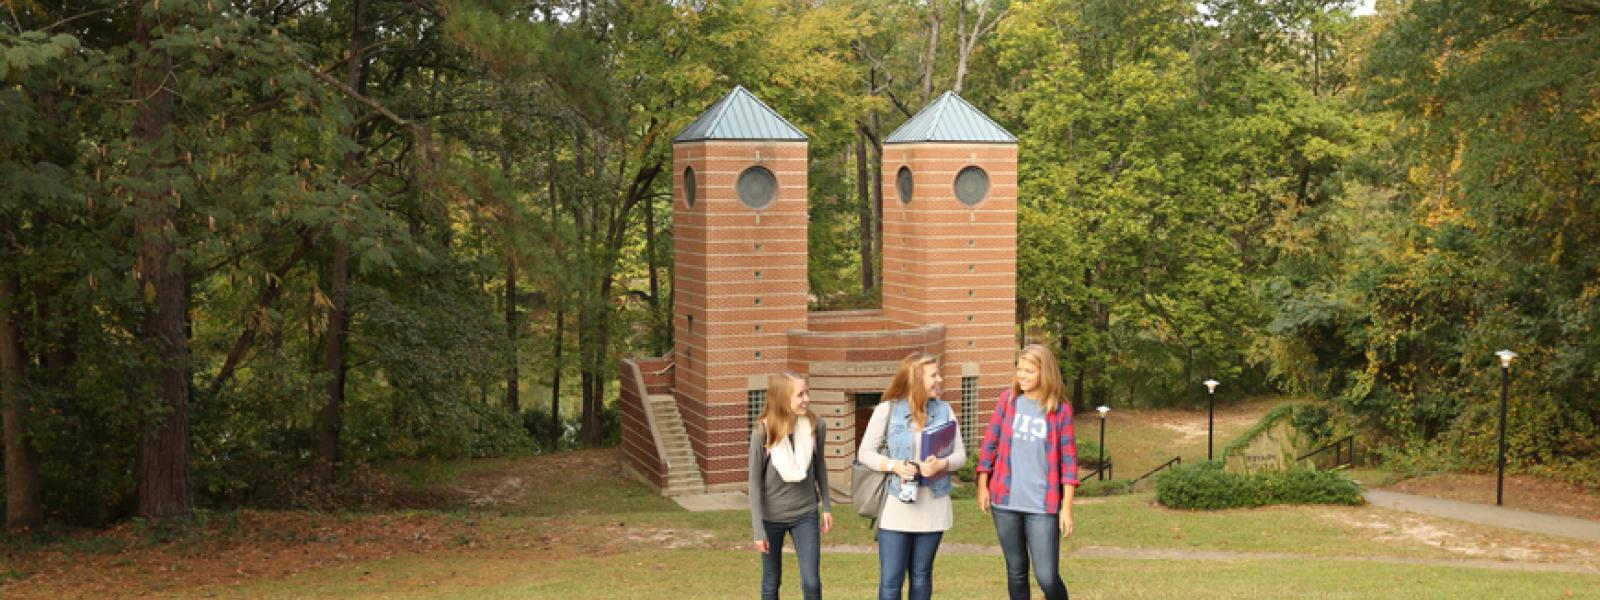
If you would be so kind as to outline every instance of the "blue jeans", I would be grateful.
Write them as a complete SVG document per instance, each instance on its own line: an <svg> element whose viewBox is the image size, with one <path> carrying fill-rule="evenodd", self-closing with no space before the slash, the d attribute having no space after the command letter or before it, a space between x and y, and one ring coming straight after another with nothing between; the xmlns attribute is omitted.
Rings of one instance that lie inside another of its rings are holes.
<svg viewBox="0 0 1600 600"><path fill-rule="evenodd" d="M944 532L913 533L885 530L879 530L878 537L880 565L879 600L899 600L902 586L908 574L910 579L908 596L909 600L928 600L932 593L932 572L934 560Z"/></svg>
<svg viewBox="0 0 1600 600"><path fill-rule="evenodd" d="M768 551L762 555L761 599L766 600L776 600L779 594L782 572L782 550L786 533L792 536L797 556L801 579L801 589L806 600L821 600L821 586L819 574L820 540L818 513L814 511L790 523L779 523L762 520L769 544Z"/></svg>
<svg viewBox="0 0 1600 600"><path fill-rule="evenodd" d="M1020 512L996 507L991 510L1006 566L1008 595L1013 600L1028 600L1031 596L1028 574L1031 555L1035 577L1047 600L1067 600L1068 592L1059 572L1060 536L1058 515Z"/></svg>

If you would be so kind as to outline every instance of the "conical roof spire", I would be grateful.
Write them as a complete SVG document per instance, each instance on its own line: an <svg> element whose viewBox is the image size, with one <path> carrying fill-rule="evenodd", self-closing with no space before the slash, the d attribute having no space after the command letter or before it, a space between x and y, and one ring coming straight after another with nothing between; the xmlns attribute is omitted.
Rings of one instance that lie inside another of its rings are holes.
<svg viewBox="0 0 1600 600"><path fill-rule="evenodd" d="M1016 143L1018 139L980 111L953 92L947 91L886 137L884 143L956 142L977 143Z"/></svg>
<svg viewBox="0 0 1600 600"><path fill-rule="evenodd" d="M736 86L733 90L716 102L674 138L674 143L707 140L757 140L808 141L807 136L741 86Z"/></svg>

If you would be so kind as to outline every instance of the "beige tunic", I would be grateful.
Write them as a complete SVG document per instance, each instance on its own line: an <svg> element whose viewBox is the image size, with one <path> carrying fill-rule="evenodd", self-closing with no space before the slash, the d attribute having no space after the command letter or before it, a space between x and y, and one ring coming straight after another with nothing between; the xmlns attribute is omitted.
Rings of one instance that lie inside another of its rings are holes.
<svg viewBox="0 0 1600 600"><path fill-rule="evenodd" d="M887 499L878 524L881 529L913 533L939 532L949 530L953 525L952 501L949 496L936 498L927 485L919 485L915 503L904 503L892 496ZM884 444L891 407L889 402L883 402L876 407L864 433L858 452L858 459L867 466L880 470L887 462L887 457L878 451ZM953 453L945 459L949 461L949 471L956 471L965 465L966 456L958 422ZM916 436L913 443L919 457L921 452L920 436Z"/></svg>

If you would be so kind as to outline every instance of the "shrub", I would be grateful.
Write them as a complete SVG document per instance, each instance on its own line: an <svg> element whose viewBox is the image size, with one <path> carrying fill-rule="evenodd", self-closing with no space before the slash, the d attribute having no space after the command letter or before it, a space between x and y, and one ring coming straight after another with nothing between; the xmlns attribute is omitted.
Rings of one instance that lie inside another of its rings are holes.
<svg viewBox="0 0 1600 600"><path fill-rule="evenodd" d="M1170 508L1205 510L1256 507L1277 504L1328 504L1359 505L1363 503L1360 486L1337 471L1317 471L1301 469L1253 474L1238 474L1225 471L1221 462L1209 461L1175 468L1157 477L1157 501Z"/></svg>

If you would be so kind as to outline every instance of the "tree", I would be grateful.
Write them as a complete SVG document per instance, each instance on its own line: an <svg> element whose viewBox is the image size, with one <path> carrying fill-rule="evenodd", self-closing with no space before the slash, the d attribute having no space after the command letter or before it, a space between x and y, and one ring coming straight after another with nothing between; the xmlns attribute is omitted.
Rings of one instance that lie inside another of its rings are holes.
<svg viewBox="0 0 1600 600"><path fill-rule="evenodd" d="M159 423L140 443L138 515L156 519L189 518L194 508L189 461L190 375L186 323L188 283L185 277L186 262L178 250L178 241L185 235L179 224L179 203L186 190L164 183L176 163L173 126L174 94L164 81L173 68L173 60L158 41L168 34L178 15L155 6L138 5L132 18L131 90L137 100L132 117L131 141L150 152L133 164L130 175L142 184L132 191L134 230L139 250L134 276L149 301L140 336L153 353L155 388L163 410Z"/></svg>

